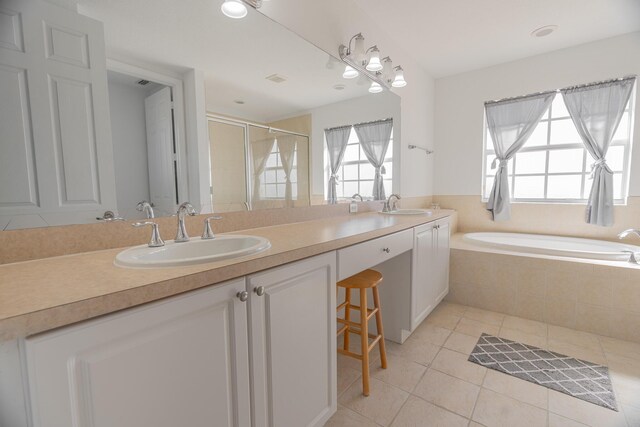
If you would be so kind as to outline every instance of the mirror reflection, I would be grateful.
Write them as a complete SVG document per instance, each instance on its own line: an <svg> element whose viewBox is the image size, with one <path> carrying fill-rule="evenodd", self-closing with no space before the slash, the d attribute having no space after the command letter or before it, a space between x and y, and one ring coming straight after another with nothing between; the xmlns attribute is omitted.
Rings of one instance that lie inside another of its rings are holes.
<svg viewBox="0 0 640 427"><path fill-rule="evenodd" d="M1 230L174 215L180 203L188 201L201 213L307 206L348 199L356 192L371 200L379 181L387 194L399 190L396 176L400 134L400 98L392 92L369 93L370 82L364 75L344 79L345 64L332 53L324 52L252 8L244 19L230 19L220 12L221 1L157 2L149 0L80 0L66 8L45 0L3 0L0 9L9 28L0 33L0 86L4 98L0 116L0 226ZM392 118L392 131L379 167L374 166L361 135L352 128L345 141L343 163L333 169L324 130Z"/></svg>

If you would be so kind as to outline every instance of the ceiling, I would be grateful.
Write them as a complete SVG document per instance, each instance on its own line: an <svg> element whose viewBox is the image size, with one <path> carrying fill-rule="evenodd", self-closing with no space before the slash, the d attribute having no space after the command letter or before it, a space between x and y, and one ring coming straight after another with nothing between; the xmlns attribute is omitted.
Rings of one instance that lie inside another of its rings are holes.
<svg viewBox="0 0 640 427"><path fill-rule="evenodd" d="M374 21L387 32L395 42L402 45L419 63L424 69L436 78L460 73L593 41L640 30L640 0L392 0L353 0ZM537 38L530 35L533 30L546 25L557 25L558 29L548 37Z"/></svg>
<svg viewBox="0 0 640 427"><path fill-rule="evenodd" d="M207 99L207 107L209 111L261 122L267 122L295 115L317 107L368 94L369 81L360 79L346 80L342 78L344 64L267 17L250 8L248 16L240 20L229 19L220 12L221 1L201 0L78 0L78 12L103 22L108 56L158 71L165 69L179 74L193 68L204 71ZM264 78L274 74L283 75L287 81L276 83ZM333 89L335 85L345 85L341 90Z"/></svg>

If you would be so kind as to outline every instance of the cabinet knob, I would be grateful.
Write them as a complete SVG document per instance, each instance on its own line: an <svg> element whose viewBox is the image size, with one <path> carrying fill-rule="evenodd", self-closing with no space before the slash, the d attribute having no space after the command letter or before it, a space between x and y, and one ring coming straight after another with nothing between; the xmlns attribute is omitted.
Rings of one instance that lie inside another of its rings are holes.
<svg viewBox="0 0 640 427"><path fill-rule="evenodd" d="M238 292L236 296L238 297L241 302L246 302L248 298L249 295L247 291L240 291L242 292Z"/></svg>
<svg viewBox="0 0 640 427"><path fill-rule="evenodd" d="M263 296L265 294L265 290L264 286L258 286L254 288L254 292L259 296Z"/></svg>
<svg viewBox="0 0 640 427"><path fill-rule="evenodd" d="M388 248L383 248L382 251L387 253L388 254L390 253L390 249Z"/></svg>

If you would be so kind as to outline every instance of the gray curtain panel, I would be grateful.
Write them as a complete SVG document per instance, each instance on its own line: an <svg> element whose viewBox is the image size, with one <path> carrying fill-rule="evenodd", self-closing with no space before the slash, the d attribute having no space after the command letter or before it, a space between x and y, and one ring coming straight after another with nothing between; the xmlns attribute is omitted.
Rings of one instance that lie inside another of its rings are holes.
<svg viewBox="0 0 640 427"><path fill-rule="evenodd" d="M488 129L493 141L496 157L493 162L492 169L498 166L493 185L486 207L491 213L494 221L502 221L510 219L511 214L510 195L507 166L510 159L522 148L549 107L555 96L555 92L549 92L525 97L502 101L485 103L485 111Z"/></svg>
<svg viewBox="0 0 640 427"><path fill-rule="evenodd" d="M389 119L373 122L354 125L361 146L368 160L375 167L375 175L372 195L374 200L382 200L386 198L383 182L383 176L386 172L383 165L384 161L390 141L391 134L393 127L393 121L390 117Z"/></svg>
<svg viewBox="0 0 640 427"><path fill-rule="evenodd" d="M328 150L330 169L330 177L328 183L328 195L327 199L330 204L333 204L337 203L337 190L338 172L343 160L352 126L349 125L330 129L325 129L325 137Z"/></svg>
<svg viewBox="0 0 640 427"><path fill-rule="evenodd" d="M635 82L635 78L628 78L592 85L563 89L562 93L564 101L574 124L587 150L594 160L591 176L593 180L592 186L587 204L585 219L587 223L602 226L613 226L613 173L606 162L606 155L614 134L620 122L626 106L628 102Z"/></svg>
<svg viewBox="0 0 640 427"><path fill-rule="evenodd" d="M262 173L263 173L269 156L275 143L275 138L270 138L262 140L255 141L250 144L251 161L253 181L252 201L260 201L260 186Z"/></svg>
<svg viewBox="0 0 640 427"><path fill-rule="evenodd" d="M280 155L280 158L285 176L285 199L287 207L293 207L292 185L290 177L292 171L295 152L297 144L297 136L295 135L277 136L277 144Z"/></svg>

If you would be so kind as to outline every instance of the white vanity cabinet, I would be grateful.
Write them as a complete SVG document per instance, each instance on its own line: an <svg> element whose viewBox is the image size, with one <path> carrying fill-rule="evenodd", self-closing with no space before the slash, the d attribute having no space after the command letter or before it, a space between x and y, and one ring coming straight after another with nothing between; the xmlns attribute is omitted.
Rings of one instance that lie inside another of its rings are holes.
<svg viewBox="0 0 640 427"><path fill-rule="evenodd" d="M336 253L332 252L262 272L248 277L247 290L250 294L250 330L252 397L254 427L322 426L337 409L336 303Z"/></svg>
<svg viewBox="0 0 640 427"><path fill-rule="evenodd" d="M414 245L412 265L411 318L412 330L416 328L448 293L449 285L449 253L450 225L449 218L447 217L414 228Z"/></svg>
<svg viewBox="0 0 640 427"><path fill-rule="evenodd" d="M26 339L27 368L33 423L34 427L56 426L133 427L149 426L160 427L191 426L250 426L248 341L247 336L247 303L240 301L236 294L245 290L245 278L230 282L64 328Z"/></svg>

